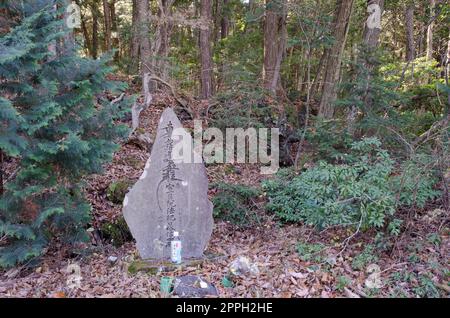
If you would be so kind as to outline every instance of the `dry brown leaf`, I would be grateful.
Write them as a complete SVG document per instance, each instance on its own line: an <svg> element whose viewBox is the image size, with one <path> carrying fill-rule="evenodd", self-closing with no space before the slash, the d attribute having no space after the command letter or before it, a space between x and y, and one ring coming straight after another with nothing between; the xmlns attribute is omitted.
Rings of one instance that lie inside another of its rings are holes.
<svg viewBox="0 0 450 318"><path fill-rule="evenodd" d="M299 297L305 297L309 295L309 289L307 288L297 288L296 291L296 295Z"/></svg>
<svg viewBox="0 0 450 318"><path fill-rule="evenodd" d="M60 291L53 293L52 297L55 298L66 298L66 294L64 292Z"/></svg>

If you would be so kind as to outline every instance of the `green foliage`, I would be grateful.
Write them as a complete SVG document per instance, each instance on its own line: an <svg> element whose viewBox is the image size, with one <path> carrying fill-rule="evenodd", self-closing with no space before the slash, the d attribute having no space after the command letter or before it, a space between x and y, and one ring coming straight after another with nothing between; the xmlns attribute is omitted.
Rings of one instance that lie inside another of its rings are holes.
<svg viewBox="0 0 450 318"><path fill-rule="evenodd" d="M281 69L282 75L286 82L284 87L291 88L290 93L298 92L299 81L303 79L298 78L297 70L306 70L310 66L313 70L320 67L321 60L320 55L312 54L305 59L306 49L311 49L311 53L327 49L333 44L335 40L332 35L332 15L322 14L333 9L334 4L328 1L301 1L290 3L290 17L287 22L289 36L287 40L287 48L290 52L290 60L285 59Z"/></svg>
<svg viewBox="0 0 450 318"><path fill-rule="evenodd" d="M352 143L349 149L342 148L345 152L338 152L331 144L323 147L327 149L334 149L334 164L321 161L316 166L306 170L299 175L278 174L277 178L265 181L262 186L269 199L267 210L274 213L282 220L288 222L297 222L301 221L321 229L336 225L360 224L362 229L387 227L390 234L397 236L400 232L401 220L392 218L398 206L407 206L416 205L422 208L426 202L439 196L441 191L434 189L437 180L431 172L417 168L417 157L402 163L399 174L393 175L395 163L386 150L381 148L381 142L376 138L365 138L360 141ZM330 160L332 152L328 151Z"/></svg>
<svg viewBox="0 0 450 318"><path fill-rule="evenodd" d="M213 125L223 131L227 128L232 127L247 128L251 127L256 128L260 128L273 127L277 119L275 106L267 98L266 93L256 86L243 85L222 93L216 97L218 104L212 108L210 112Z"/></svg>
<svg viewBox="0 0 450 318"><path fill-rule="evenodd" d="M0 150L8 156L20 158L16 176L6 184L6 190L0 199L0 237L4 238L4 243L0 248L0 267L8 267L40 256L51 239L56 236L67 243L88 239L84 227L90 219L90 207L83 195L82 177L88 174L100 172L104 163L112 158L112 153L117 147L116 141L126 134L126 127L114 124L114 120L122 113L121 109L128 102L113 104L96 96L107 90L116 93L124 86L105 80L105 76L112 71L107 57L96 60L90 60L79 56L71 42L65 36L65 25L60 12L53 10L55 1L41 0L26 3L20 7L12 5L8 9L16 15L18 24L0 38L0 82L2 124L0 128ZM50 47L57 48L55 53Z"/></svg>
<svg viewBox="0 0 450 318"><path fill-rule="evenodd" d="M376 252L374 246L372 245L366 245L366 246L363 251L353 258L352 263L351 265L353 269L358 270L365 270L366 266L372 263L374 263L378 261L378 257L375 252Z"/></svg>
<svg viewBox="0 0 450 318"><path fill-rule="evenodd" d="M437 66L435 61L426 61L423 57L410 63L388 62L382 52L375 52L364 50L360 54L358 61L352 64L352 70L342 86L342 96L336 103L345 116L351 109L359 111L355 122L347 123L353 131L361 135L367 134L378 137L388 149L403 155L409 155L411 151L411 145L418 136L426 131L436 122L443 118L445 105L438 96L446 94L442 88L443 80L439 79Z"/></svg>
<svg viewBox="0 0 450 318"><path fill-rule="evenodd" d="M280 219L290 222L302 221L319 228L323 228L338 224L351 224L359 221L364 228L371 227L380 227L384 225L386 218L394 214L394 198L390 190L388 180L393 168L393 163L386 151L380 148L380 142L373 138L367 138L355 143L351 146L352 152L346 158L347 164L334 165L323 162L288 181L278 179L266 181L263 186L269 197L268 210L274 212Z"/></svg>
<svg viewBox="0 0 450 318"><path fill-rule="evenodd" d="M220 182L211 186L217 190L217 192L213 198L214 210L214 216L229 222L239 227L244 228L253 225L259 221L257 213L257 207L255 201L259 195L259 190L242 185L235 185Z"/></svg>
<svg viewBox="0 0 450 318"><path fill-rule="evenodd" d="M398 226L398 231L400 231L400 229L398 223L403 223L397 221L399 220L395 219L394 220L390 222L388 229L390 235L387 234L383 232L379 232L375 235L374 240L374 244L377 250L382 251L386 251L391 249L393 245L393 237L397 236L397 234L390 230L391 224L397 231L397 224Z"/></svg>
<svg viewBox="0 0 450 318"><path fill-rule="evenodd" d="M426 274L416 274L416 273L404 270L404 271L393 273L390 277L391 283L395 286L399 286L399 283L405 282L414 285L412 291L416 297L425 298L440 298L440 293L438 289L431 278ZM397 291L397 293L400 292L405 296L405 291Z"/></svg>
<svg viewBox="0 0 450 318"><path fill-rule="evenodd" d="M315 159L323 160L332 163L334 163L341 160L344 153L348 152L353 142L353 138L346 127L343 122L332 122L323 120L318 117L313 127L306 132L306 140L313 146L314 158Z"/></svg>
<svg viewBox="0 0 450 318"><path fill-rule="evenodd" d="M441 195L441 191L434 188L437 182L436 172L431 169L427 169L427 166L431 167L435 159L431 156L422 154L419 154L404 162L399 166L400 174L392 177L391 179L393 190L395 191L401 206L411 206L415 205L421 208L425 206L426 202Z"/></svg>
<svg viewBox="0 0 450 318"><path fill-rule="evenodd" d="M419 297L424 298L424 297L429 298L439 298L440 294L438 289L432 280L428 275L424 274L419 274L417 278L418 280L418 286L414 288L413 289L414 293Z"/></svg>
<svg viewBox="0 0 450 318"><path fill-rule="evenodd" d="M389 223L388 228L388 230L390 234L394 236L398 236L400 233L400 227L402 223L402 220L398 219L394 219Z"/></svg>
<svg viewBox="0 0 450 318"><path fill-rule="evenodd" d="M401 89L406 90L412 87L418 87L422 85L427 82L426 78L430 78L436 74L436 69L437 61L433 60L427 61L426 57L423 56L409 62L397 62L387 63L387 61L379 68L382 73L384 78L388 81L398 83L403 77L403 81L401 84Z"/></svg>
<svg viewBox="0 0 450 318"><path fill-rule="evenodd" d="M213 48L213 59L215 64L219 66L217 76L220 88L226 91L236 89L236 87L244 86L250 83L257 83L261 71L260 66L263 62L263 35L259 28L259 15L264 12L262 7L255 8L255 12L250 12L246 9L246 5L240 1L233 0L228 2L227 7L224 12L233 23L235 26L233 32L230 32L227 37L223 38L216 42Z"/></svg>
<svg viewBox="0 0 450 318"><path fill-rule="evenodd" d="M301 242L297 244L297 251L301 260L306 262L310 261L318 263L322 262L323 258L322 252L323 252L325 248L322 244L318 244L311 243Z"/></svg>
<svg viewBox="0 0 450 318"><path fill-rule="evenodd" d="M433 244L435 248L439 248L442 242L441 238L439 234L440 233L432 233L427 236L427 241L432 244Z"/></svg>
<svg viewBox="0 0 450 318"><path fill-rule="evenodd" d="M342 292L343 290L344 292L344 288L350 285L351 281L348 277L344 276L339 276L337 280L336 287L337 290Z"/></svg>
<svg viewBox="0 0 450 318"><path fill-rule="evenodd" d="M111 243L117 247L122 246L126 242L132 240L132 235L125 220L121 215L117 220L103 224L101 228L102 238Z"/></svg>
<svg viewBox="0 0 450 318"><path fill-rule="evenodd" d="M130 180L121 180L113 182L108 186L107 191L107 199L116 204L122 204L130 186L132 185L132 181Z"/></svg>

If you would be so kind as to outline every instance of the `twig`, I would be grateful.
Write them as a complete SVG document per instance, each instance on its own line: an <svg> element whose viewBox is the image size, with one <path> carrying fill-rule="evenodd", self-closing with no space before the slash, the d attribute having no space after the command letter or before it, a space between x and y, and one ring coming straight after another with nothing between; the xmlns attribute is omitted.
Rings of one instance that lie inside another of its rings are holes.
<svg viewBox="0 0 450 318"><path fill-rule="evenodd" d="M388 271L396 267L406 265L409 263L407 262L403 262L401 263L395 264L385 269L378 274L380 274Z"/></svg>
<svg viewBox="0 0 450 318"><path fill-rule="evenodd" d="M345 239L343 243L344 245L340 252L336 255L336 257L340 256L344 252L348 245L351 239L356 236L359 232L360 228L361 228L363 219L363 215L362 215L357 228L355 232L351 235Z"/></svg>
<svg viewBox="0 0 450 318"><path fill-rule="evenodd" d="M448 293L450 294L450 287L446 285L442 284L437 284L437 288L438 287L442 289Z"/></svg>
<svg viewBox="0 0 450 318"><path fill-rule="evenodd" d="M354 292L349 288L348 287L344 287L344 291L347 297L350 298L360 298L360 295Z"/></svg>
<svg viewBox="0 0 450 318"><path fill-rule="evenodd" d="M413 146L399 133L394 129L386 125L385 127L396 135L397 135L400 140L408 147L410 155L412 156L414 154L415 150Z"/></svg>
<svg viewBox="0 0 450 318"><path fill-rule="evenodd" d="M333 228L344 227L345 227L357 224L360 222L353 222L351 223L345 223L332 225L325 228L319 232L319 234L323 233Z"/></svg>
<svg viewBox="0 0 450 318"><path fill-rule="evenodd" d="M2 150L0 148L0 198L3 195L4 191L4 173L3 169L4 157L5 157Z"/></svg>
<svg viewBox="0 0 450 318"><path fill-rule="evenodd" d="M151 75L150 73L145 73L144 76L146 79L146 81L154 80L159 82L166 86L170 89L172 95L183 109L187 111L191 118L194 119L193 111L192 110L188 105L188 104L178 97L178 95L172 85L166 81L155 75ZM152 71L150 67L144 63L144 66L150 71Z"/></svg>
<svg viewBox="0 0 450 318"><path fill-rule="evenodd" d="M209 112L210 108L211 108L220 104L220 103L216 101L217 102L210 103L207 108L206 111L206 115L205 113L206 118L209 118Z"/></svg>
<svg viewBox="0 0 450 318"><path fill-rule="evenodd" d="M396 89L399 89L402 84L403 81L405 76L406 70L407 70L409 65L411 62L412 61L408 61L405 65L402 71L401 76L400 78L397 86ZM413 65L414 67L414 62Z"/></svg>
<svg viewBox="0 0 450 318"><path fill-rule="evenodd" d="M422 134L413 142L413 146L415 146L428 140L434 131L442 126L444 126L442 128L446 129L449 119L450 119L449 116L447 116L442 119L434 123L427 131Z"/></svg>
<svg viewBox="0 0 450 318"><path fill-rule="evenodd" d="M118 97L113 100L112 100L110 104L113 105L117 103L122 101L125 95L125 93L123 93L118 96L120 97Z"/></svg>
<svg viewBox="0 0 450 318"><path fill-rule="evenodd" d="M359 288L355 288L353 289L355 292L356 293L362 297L367 298L369 298L369 296Z"/></svg>
<svg viewBox="0 0 450 318"><path fill-rule="evenodd" d="M20 169L20 167L18 168L16 168L11 175L9 175L6 179L5 181L4 179L5 184L12 180L14 177L15 179L15 177Z"/></svg>

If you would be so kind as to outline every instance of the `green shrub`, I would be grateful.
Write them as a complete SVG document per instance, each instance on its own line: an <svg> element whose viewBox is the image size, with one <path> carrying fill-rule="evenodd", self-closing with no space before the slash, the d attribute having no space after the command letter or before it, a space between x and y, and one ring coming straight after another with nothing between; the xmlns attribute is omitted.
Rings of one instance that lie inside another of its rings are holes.
<svg viewBox="0 0 450 318"><path fill-rule="evenodd" d="M344 153L348 152L352 145L353 139L346 126L345 121L326 121L318 117L315 121L314 125L306 131L306 141L313 146L313 151L314 159L323 160L330 163L334 163L341 160Z"/></svg>
<svg viewBox="0 0 450 318"><path fill-rule="evenodd" d="M276 109L277 110L275 102L267 98L266 93L259 88L254 86L246 86L244 85L225 92L216 97L218 104L210 110L210 114L213 126L225 131L226 128L232 127L247 128L251 127L256 128L260 128L273 127L277 121Z"/></svg>
<svg viewBox="0 0 450 318"><path fill-rule="evenodd" d="M297 244L297 251L299 255L299 258L303 261L312 261L318 263L322 262L324 258L323 254L321 253L325 250L324 245L317 243L311 243L301 242Z"/></svg>
<svg viewBox="0 0 450 318"><path fill-rule="evenodd" d="M339 276L337 280L336 287L337 290L343 292L345 288L351 284L351 280L348 277L344 276Z"/></svg>
<svg viewBox="0 0 450 318"><path fill-rule="evenodd" d="M402 163L400 167L400 174L396 175L391 178L391 186L397 197L401 206L411 206L415 205L421 208L425 206L426 202L441 195L441 191L434 188L437 181L434 170L427 167L431 167L435 158L429 155L419 154Z"/></svg>
<svg viewBox="0 0 450 318"><path fill-rule="evenodd" d="M442 242L441 238L439 234L440 233L430 233L427 237L427 241L433 245L437 249L439 249Z"/></svg>
<svg viewBox="0 0 450 318"><path fill-rule="evenodd" d="M102 225L101 230L102 238L117 247L119 247L128 241L132 241L132 236L127 224L123 216L114 221L106 223Z"/></svg>
<svg viewBox="0 0 450 318"><path fill-rule="evenodd" d="M390 284L394 287L396 291L405 294L405 292L401 289L402 283L414 284L412 291L416 297L427 298L437 298L441 296L438 289L431 278L426 274L418 274L412 271L403 270L403 271L392 273L389 279Z"/></svg>
<svg viewBox="0 0 450 318"><path fill-rule="evenodd" d="M356 270L360 270L360 271L365 269L368 264L374 263L378 261L378 257L375 253L375 249L373 245L366 245L366 246L363 251L353 258L351 266L352 266L352 268Z"/></svg>
<svg viewBox="0 0 450 318"><path fill-rule="evenodd" d="M122 204L123 201L127 193L129 188L133 183L131 180L120 180L118 181L113 182L108 186L107 191L107 197L110 202L117 204Z"/></svg>
<svg viewBox="0 0 450 318"><path fill-rule="evenodd" d="M440 297L440 293L438 289L431 278L426 274L418 274L417 281L418 279L418 286L414 287L413 290L416 295L417 296L423 298L438 298Z"/></svg>
<svg viewBox="0 0 450 318"><path fill-rule="evenodd" d="M368 138L352 144L353 153L347 156L348 164L334 165L323 162L288 181L281 179L270 180L263 183L263 187L269 197L268 210L274 213L284 221L293 222L303 221L311 225L321 228L339 224L349 224L361 221L362 227L383 227L386 218L394 213L395 200L389 186L388 180L393 168L393 163L387 152L380 148L380 142L376 139Z"/></svg>
<svg viewBox="0 0 450 318"><path fill-rule="evenodd" d="M303 222L321 229L336 225L361 224L361 229L388 227L389 232L394 235L398 235L400 231L401 220L393 218L394 213L399 206L410 206L414 204L420 207L424 206L426 202L440 195L440 191L434 189L436 179L433 174L420 166L417 159L404 162L399 168L400 174L393 175L394 163L387 151L381 148L381 142L376 138L365 138L360 141L352 143L348 152L335 155L340 158L341 164L333 164L321 161L316 166L297 175L281 170L275 179L263 181L263 188L269 200L267 210L275 214L282 220L288 222Z"/></svg>
<svg viewBox="0 0 450 318"><path fill-rule="evenodd" d="M259 221L255 200L260 194L259 190L257 189L242 185L235 185L223 183L217 183L211 186L216 189L217 192L213 199L214 209L214 215L215 217L229 222L239 227L248 227Z"/></svg>

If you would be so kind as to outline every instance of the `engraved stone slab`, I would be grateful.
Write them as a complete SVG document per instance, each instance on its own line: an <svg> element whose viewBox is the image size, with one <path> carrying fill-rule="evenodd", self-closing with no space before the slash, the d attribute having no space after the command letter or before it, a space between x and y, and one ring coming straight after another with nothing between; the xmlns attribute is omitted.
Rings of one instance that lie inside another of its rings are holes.
<svg viewBox="0 0 450 318"><path fill-rule="evenodd" d="M176 153L194 157L193 147L188 147L189 151L179 151L180 138L177 134L182 130L184 144L192 145L192 138L182 126L172 108L167 108L161 116L155 140L150 157L146 164L143 174L124 199L123 210L124 217L136 242L140 256L144 259L170 259L170 243L173 239L173 232L178 231L182 246L182 258L201 258L212 233L213 225L212 211L213 207L207 196L208 182L205 166L201 160L187 162L172 155Z"/></svg>

